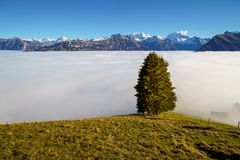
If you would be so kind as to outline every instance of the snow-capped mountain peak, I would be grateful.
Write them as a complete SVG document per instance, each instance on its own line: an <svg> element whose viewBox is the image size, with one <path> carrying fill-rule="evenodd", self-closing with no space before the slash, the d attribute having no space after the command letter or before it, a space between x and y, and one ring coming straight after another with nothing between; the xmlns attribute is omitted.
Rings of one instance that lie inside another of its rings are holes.
<svg viewBox="0 0 240 160"><path fill-rule="evenodd" d="M68 41L70 39L68 38L63 36L61 37L60 37L55 40L56 42L57 43L65 41Z"/></svg>
<svg viewBox="0 0 240 160"><path fill-rule="evenodd" d="M142 41L148 38L153 37L148 34L146 34L142 32L140 33L133 33L129 35L129 36L133 38L137 41Z"/></svg>
<svg viewBox="0 0 240 160"><path fill-rule="evenodd" d="M187 30L180 30L182 31L178 31L175 33L180 34L184 36L187 36L188 32Z"/></svg>
<svg viewBox="0 0 240 160"><path fill-rule="evenodd" d="M29 40L33 42L36 41L40 42L41 40L42 39L38 39L33 37L34 38L32 38Z"/></svg>
<svg viewBox="0 0 240 160"><path fill-rule="evenodd" d="M91 40L93 41L99 41L109 39L106 37L101 37L103 38L97 38Z"/></svg>
<svg viewBox="0 0 240 160"><path fill-rule="evenodd" d="M187 35L188 33L189 32L185 30L183 31L178 31L170 34L165 38L168 39L174 42L184 42L189 40L190 39Z"/></svg>
<svg viewBox="0 0 240 160"><path fill-rule="evenodd" d="M26 38L22 40L33 42L37 42L35 41L40 42L41 42L41 39L39 39L32 37L34 38L26 39Z"/></svg>
<svg viewBox="0 0 240 160"><path fill-rule="evenodd" d="M145 44L148 43L152 43L160 41L158 40L163 40L163 37L162 37L158 35L159 36L153 36L144 40L144 41L141 42Z"/></svg>
<svg viewBox="0 0 240 160"><path fill-rule="evenodd" d="M160 35L155 36L159 39L163 40L164 38Z"/></svg>
<svg viewBox="0 0 240 160"><path fill-rule="evenodd" d="M49 37L44 37L46 38L41 39L41 42L49 42L56 41L56 39L53 39Z"/></svg>
<svg viewBox="0 0 240 160"><path fill-rule="evenodd" d="M146 34L142 32L140 33L133 33L134 36L141 38L147 38L152 37L148 34Z"/></svg>
<svg viewBox="0 0 240 160"><path fill-rule="evenodd" d="M51 43L49 42L53 43L57 43L65 41L70 40L69 38L63 36L61 37L60 37L56 39L51 38L47 37L40 39L36 38L26 39L22 39L25 40L33 42L37 42L36 41L38 42L45 43Z"/></svg>

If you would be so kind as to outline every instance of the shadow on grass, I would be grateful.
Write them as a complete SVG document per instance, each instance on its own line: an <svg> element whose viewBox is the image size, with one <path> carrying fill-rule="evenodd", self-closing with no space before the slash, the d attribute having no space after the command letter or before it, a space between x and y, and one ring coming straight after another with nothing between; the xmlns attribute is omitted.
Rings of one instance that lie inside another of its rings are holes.
<svg viewBox="0 0 240 160"><path fill-rule="evenodd" d="M191 126L187 125L189 126L182 126L182 128L190 129L203 130L211 130L215 128L212 126Z"/></svg>
<svg viewBox="0 0 240 160"><path fill-rule="evenodd" d="M238 153L226 148L222 149L217 148L211 145L211 146L204 142L201 142L196 144L196 148L204 152L210 157L214 159L223 160L227 159L234 160L240 159L240 153Z"/></svg>

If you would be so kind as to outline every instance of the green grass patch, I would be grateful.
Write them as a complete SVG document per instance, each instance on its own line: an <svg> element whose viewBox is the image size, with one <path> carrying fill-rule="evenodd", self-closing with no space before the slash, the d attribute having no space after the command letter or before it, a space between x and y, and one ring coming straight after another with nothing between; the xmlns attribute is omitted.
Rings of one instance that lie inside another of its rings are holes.
<svg viewBox="0 0 240 160"><path fill-rule="evenodd" d="M229 159L240 159L240 130L235 127L218 123L211 123L209 124L205 121L199 120L173 113L165 113L165 116L161 115L152 117L148 116L131 115L127 116L117 116L76 120L27 123L13 124L8 124L0 125L0 159L139 159Z"/></svg>

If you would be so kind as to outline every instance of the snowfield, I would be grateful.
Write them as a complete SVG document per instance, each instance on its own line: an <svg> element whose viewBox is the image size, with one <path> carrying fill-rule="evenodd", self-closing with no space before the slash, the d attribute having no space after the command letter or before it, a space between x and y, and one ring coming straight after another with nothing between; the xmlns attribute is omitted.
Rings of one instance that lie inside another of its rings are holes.
<svg viewBox="0 0 240 160"><path fill-rule="evenodd" d="M128 114L136 112L136 102L134 86L136 85L139 68L142 64L143 60L149 52L147 51L104 51L60 52L29 52L7 51L0 51L0 123L26 122L35 121L41 121L65 119L76 119L84 117L106 116L111 115ZM161 55L169 62L169 68L176 91L178 99L177 106L175 111L205 118L209 118L211 111L220 112L229 112L235 103L240 102L240 52L184 52L175 51L171 52L157 52ZM231 115L224 119L224 122L234 124L240 120L239 113L233 116Z"/></svg>

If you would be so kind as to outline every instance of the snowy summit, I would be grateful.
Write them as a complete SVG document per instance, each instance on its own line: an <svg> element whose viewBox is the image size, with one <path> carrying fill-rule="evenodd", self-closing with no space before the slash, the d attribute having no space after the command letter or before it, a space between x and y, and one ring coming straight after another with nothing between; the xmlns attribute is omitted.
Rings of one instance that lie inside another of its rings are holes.
<svg viewBox="0 0 240 160"><path fill-rule="evenodd" d="M137 41L142 41L148 38L153 37L148 34L146 34L142 32L140 33L133 33L129 35L131 37Z"/></svg>

